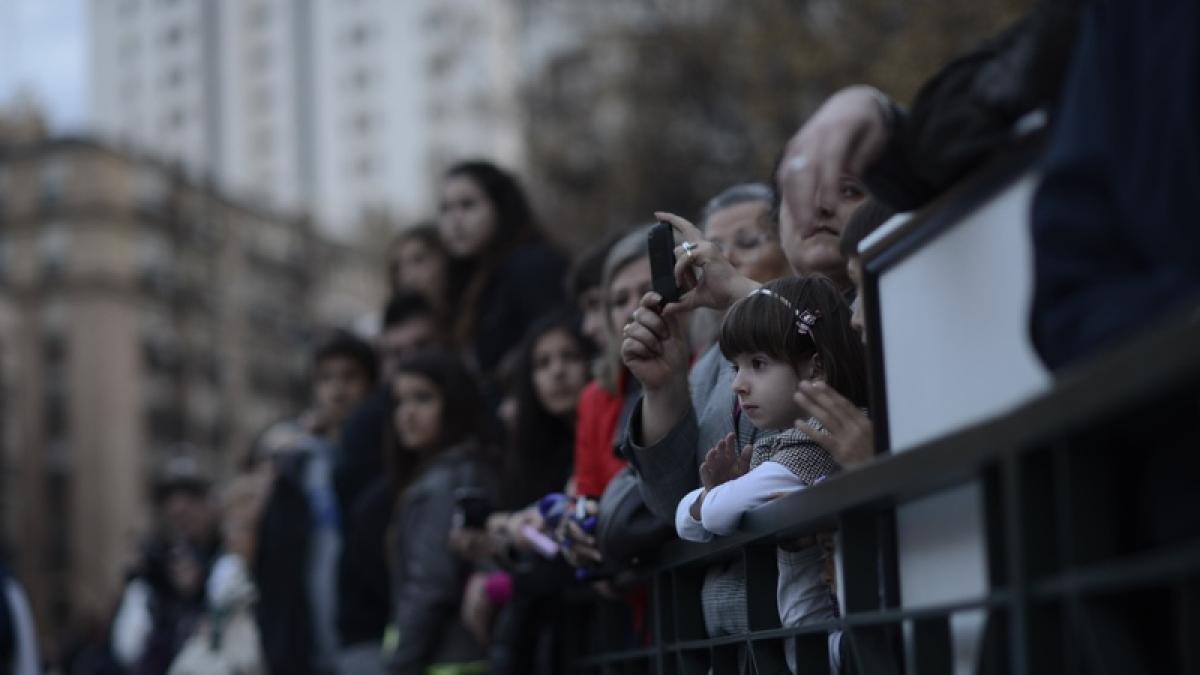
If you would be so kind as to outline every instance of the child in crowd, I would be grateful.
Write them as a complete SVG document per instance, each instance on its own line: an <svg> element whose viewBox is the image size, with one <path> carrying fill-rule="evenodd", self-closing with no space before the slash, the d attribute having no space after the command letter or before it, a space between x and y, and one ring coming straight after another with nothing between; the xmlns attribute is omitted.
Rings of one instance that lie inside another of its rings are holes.
<svg viewBox="0 0 1200 675"><path fill-rule="evenodd" d="M764 431L784 430L738 452L732 433L710 450L700 468L702 487L687 494L678 505L675 526L682 539L707 542L714 535L732 534L744 513L778 496L817 483L841 468L831 455L808 434L792 426L797 419L804 421L819 434L825 430L809 411L798 405L793 395L801 383L823 382L861 408L866 401L866 367L862 347L849 325L850 309L834 285L823 277L797 277L772 281L733 305L722 324L718 343L725 357L732 362L736 374L732 384L738 403L736 412ZM837 615L831 587L823 579L826 551L810 537L780 545L778 603L782 625L793 626L832 619ZM743 600L745 592L730 594L705 582L702 599L707 624L719 623L722 615L745 611L732 605ZM837 654L836 644L831 644L831 654Z"/></svg>

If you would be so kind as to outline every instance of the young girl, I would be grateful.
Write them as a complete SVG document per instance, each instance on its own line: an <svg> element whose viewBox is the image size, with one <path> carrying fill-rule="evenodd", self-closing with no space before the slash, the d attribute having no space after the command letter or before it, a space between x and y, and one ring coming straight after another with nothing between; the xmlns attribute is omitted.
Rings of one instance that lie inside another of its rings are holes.
<svg viewBox="0 0 1200 675"><path fill-rule="evenodd" d="M799 419L820 430L810 411L802 409L793 396L802 382L824 382L860 407L866 400L866 367L861 345L850 326L850 309L832 283L823 277L797 277L773 281L733 305L722 324L719 340L721 350L737 372L731 386L737 398L737 412L764 432L783 430L737 453L732 433L710 450L700 468L702 487L687 494L678 505L675 525L682 539L707 542L714 535L732 534L744 513L778 496L814 484L840 469L829 453L793 424ZM782 625L791 626L831 619L837 614L830 588L822 580L825 562L823 549L811 538L780 547L778 601ZM731 594L706 580L702 598L706 619L744 613L744 586Z"/></svg>

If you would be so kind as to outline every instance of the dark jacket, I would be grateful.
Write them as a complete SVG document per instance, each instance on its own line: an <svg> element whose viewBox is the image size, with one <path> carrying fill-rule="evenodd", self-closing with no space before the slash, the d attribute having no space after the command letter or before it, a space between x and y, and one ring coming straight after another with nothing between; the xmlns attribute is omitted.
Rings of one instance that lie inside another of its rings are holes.
<svg viewBox="0 0 1200 675"><path fill-rule="evenodd" d="M343 425L334 470L334 486L338 499L339 513L350 514L355 504L369 485L384 473L383 452L386 431L394 406L390 391L390 382L380 386L357 407Z"/></svg>
<svg viewBox="0 0 1200 675"><path fill-rule="evenodd" d="M952 61L922 86L909 112L894 108L888 144L864 177L871 194L896 211L916 210L984 162L995 150L1011 142L1013 123L1032 110L1053 105L1060 91L1084 0L1042 0L1023 19L998 36L965 55Z"/></svg>
<svg viewBox="0 0 1200 675"><path fill-rule="evenodd" d="M537 242L520 246L510 253L494 272L477 304L472 349L482 373L491 375L508 352L519 344L530 324L549 310L559 307L564 301L564 279L567 267L565 259L547 243Z"/></svg>
<svg viewBox="0 0 1200 675"><path fill-rule="evenodd" d="M433 460L402 493L393 522L392 559L393 616L398 635L398 646L390 662L392 672L402 675L423 674L430 664L476 661L484 658L484 651L461 623L459 613L464 585L471 567L448 549L447 542L456 512L456 495L464 489L492 490L487 480L488 472L473 444L465 444L444 452Z"/></svg>
<svg viewBox="0 0 1200 675"><path fill-rule="evenodd" d="M262 645L269 672L305 675L314 672L313 626L307 582L311 517L307 498L291 472L283 470L274 481L259 524L253 572L259 595L255 610Z"/></svg>
<svg viewBox="0 0 1200 675"><path fill-rule="evenodd" d="M367 643L380 644L389 619L391 593L386 551L388 525L393 511L392 491L387 479L381 476L363 491L344 518L343 546L339 568L338 591L338 630L343 648Z"/></svg>
<svg viewBox="0 0 1200 675"><path fill-rule="evenodd" d="M1177 0L1151 3L1130 1L1095 2L1086 16L1059 115L1042 168L1045 176L1035 197L1032 215L1035 276L1032 334L1036 348L1048 366L1057 369L1151 325L1156 318L1194 300L1200 292L1200 217L1197 206L1200 181L1200 9L1195 0Z"/></svg>

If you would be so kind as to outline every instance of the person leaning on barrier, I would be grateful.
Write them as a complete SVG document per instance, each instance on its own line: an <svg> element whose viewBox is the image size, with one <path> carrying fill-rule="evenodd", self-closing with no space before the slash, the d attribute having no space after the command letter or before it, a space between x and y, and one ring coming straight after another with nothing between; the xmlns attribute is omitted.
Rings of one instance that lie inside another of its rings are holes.
<svg viewBox="0 0 1200 675"><path fill-rule="evenodd" d="M796 404L808 411L825 432L821 433L808 421L798 420L795 426L838 460L843 469L849 469L869 462L874 456L874 434L872 421L859 407L835 389L820 381L812 382L801 382L794 396ZM855 287L850 324L865 348L867 340L863 304L862 262L858 250L860 241L894 215L888 209L872 198L860 206L851 217L842 235L840 249L846 260L848 275Z"/></svg>
<svg viewBox="0 0 1200 675"><path fill-rule="evenodd" d="M861 175L871 194L892 209L903 211L918 209L1011 141L1014 124L1031 111L1053 105L1058 97L1084 0L1043 0L1021 20L995 38L948 64L922 87L909 111L901 108L876 88L860 85L843 89L830 97L791 139L776 174L786 202L801 228L806 227L837 191L842 174Z"/></svg>

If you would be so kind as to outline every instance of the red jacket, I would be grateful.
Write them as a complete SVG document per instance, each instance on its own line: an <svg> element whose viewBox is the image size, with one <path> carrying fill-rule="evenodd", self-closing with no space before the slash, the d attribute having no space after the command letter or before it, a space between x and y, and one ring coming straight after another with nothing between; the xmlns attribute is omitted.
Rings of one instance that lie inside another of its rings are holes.
<svg viewBox="0 0 1200 675"><path fill-rule="evenodd" d="M614 394L606 390L596 381L591 381L582 392L577 409L575 445L575 490L578 495L599 498L610 480L628 463L617 455L614 448L614 438L625 399L624 393ZM628 374L623 371L618 378L618 390L625 393Z"/></svg>

